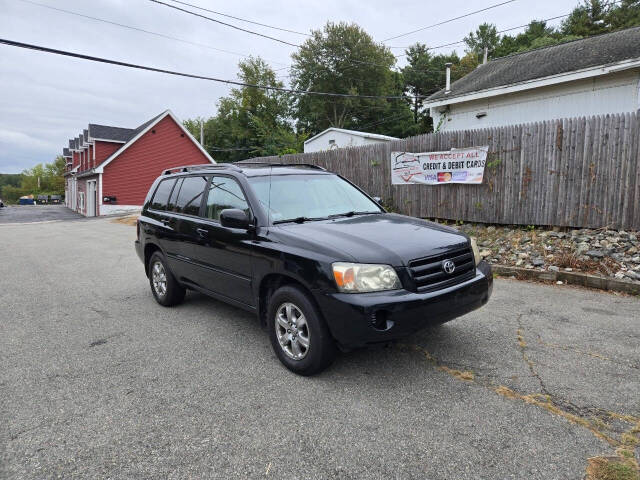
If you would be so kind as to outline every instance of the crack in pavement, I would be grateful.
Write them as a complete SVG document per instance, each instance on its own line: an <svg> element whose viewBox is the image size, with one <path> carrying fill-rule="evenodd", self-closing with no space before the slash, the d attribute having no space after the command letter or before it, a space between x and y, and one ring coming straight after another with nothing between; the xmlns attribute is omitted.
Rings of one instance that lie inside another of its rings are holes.
<svg viewBox="0 0 640 480"><path fill-rule="evenodd" d="M571 402L548 393L546 385L535 369L535 364L525 355L526 343L520 327L518 331L518 343L527 364L535 377L540 381L541 393L524 394L511 389L503 385L496 385L490 382L478 380L471 370L463 372L449 367L441 362L423 347L415 344L395 344L402 350L410 350L420 353L429 363L438 369L460 380L475 384L506 398L523 402L543 409L589 431L597 438L605 442L610 446L618 449L615 454L622 455L619 451L628 451L640 446L640 417L608 411L598 407L581 407ZM619 439L614 437L610 429L609 425L602 421L601 417L618 420L633 425L623 432ZM522 314L517 318L520 326Z"/></svg>
<svg viewBox="0 0 640 480"><path fill-rule="evenodd" d="M536 333L538 343L543 346L550 348L558 349L583 355L613 363L627 368L640 369L640 364L633 364L625 363L611 358L599 353L587 350L583 350L577 347L570 345L564 345L546 342L542 338L540 334Z"/></svg>
<svg viewBox="0 0 640 480"><path fill-rule="evenodd" d="M537 371L535 367L535 363L530 359L526 352L527 345L523 335L524 327L522 321L522 316L525 315L521 312L517 318L518 327L517 334L518 343L521 353L523 359L527 365L531 373L538 381L540 385L540 390L543 395L551 396L547 388L545 383Z"/></svg>
<svg viewBox="0 0 640 480"><path fill-rule="evenodd" d="M490 381L477 379L470 368L464 372L449 367L441 362L423 347L413 344L397 344L402 348L407 348L422 354L427 361L438 369L460 380L476 384L506 398L520 401L546 410L552 414L563 418L573 424L583 427L596 437L615 449L615 455L605 455L587 458L586 478L595 480L597 468L605 468L610 463L627 465L639 472L640 468L635 458L635 451L640 448L640 417L609 411L599 407L587 406L579 406L567 400L551 394L544 381L538 372L535 363L527 354L527 344L524 337L523 312L517 318L517 344L523 359L532 375L537 379L540 385L540 393L524 394L513 390L503 385L497 386ZM603 355L571 347L545 343L539 334L535 332L541 345L553 348L559 348L613 363L620 363ZM606 421L617 420L632 426L614 430ZM623 365L632 368L638 368L635 366ZM619 434L618 439L613 434Z"/></svg>

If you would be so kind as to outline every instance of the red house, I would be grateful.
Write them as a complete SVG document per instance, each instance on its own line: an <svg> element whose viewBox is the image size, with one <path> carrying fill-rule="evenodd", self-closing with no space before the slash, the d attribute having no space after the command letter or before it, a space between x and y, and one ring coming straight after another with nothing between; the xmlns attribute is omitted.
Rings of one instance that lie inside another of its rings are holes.
<svg viewBox="0 0 640 480"><path fill-rule="evenodd" d="M183 126L184 125L168 110L133 129L91 124L76 138L69 140L69 147L62 150L67 161L65 188L66 206L86 216L95 216L139 210L153 181L166 169L184 165L194 165L215 162L206 151Z"/></svg>

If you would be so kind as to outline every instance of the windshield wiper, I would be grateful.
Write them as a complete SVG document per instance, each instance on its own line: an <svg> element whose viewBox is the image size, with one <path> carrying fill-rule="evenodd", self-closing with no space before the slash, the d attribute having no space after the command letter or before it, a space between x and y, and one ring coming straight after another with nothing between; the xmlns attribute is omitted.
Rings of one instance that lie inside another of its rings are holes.
<svg viewBox="0 0 640 480"><path fill-rule="evenodd" d="M331 215L327 218L347 217L351 217L357 215L375 214L379 214L383 212L375 211L350 211L348 212L340 213Z"/></svg>
<svg viewBox="0 0 640 480"><path fill-rule="evenodd" d="M295 218L279 220L274 221L273 224L290 223L303 223L309 221L325 220L328 217L315 217L311 218L311 217L300 216Z"/></svg>

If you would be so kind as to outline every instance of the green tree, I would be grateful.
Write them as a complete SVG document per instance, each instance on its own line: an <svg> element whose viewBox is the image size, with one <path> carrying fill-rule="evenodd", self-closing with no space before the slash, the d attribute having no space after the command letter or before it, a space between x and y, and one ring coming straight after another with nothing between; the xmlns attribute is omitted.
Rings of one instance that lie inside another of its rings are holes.
<svg viewBox="0 0 640 480"><path fill-rule="evenodd" d="M623 0L616 5L611 5L605 17L605 22L608 26L609 30L613 31L640 25L640 0Z"/></svg>
<svg viewBox="0 0 640 480"><path fill-rule="evenodd" d="M514 36L508 35L501 36L499 43L494 52L494 57L502 57L517 52L525 51L530 49L533 42L541 38L548 38L556 35L555 29L546 25L546 22L542 21L532 20L524 31Z"/></svg>
<svg viewBox="0 0 640 480"><path fill-rule="evenodd" d="M475 32L470 32L464 39L465 45L466 43L468 53L474 53L479 57L484 54L484 49L487 48L489 56L493 55L494 50L498 47L500 39L495 25L486 23L483 23L477 28Z"/></svg>
<svg viewBox="0 0 640 480"><path fill-rule="evenodd" d="M30 169L24 170L20 175L0 175L0 198L7 203L16 203L21 196L42 194L51 195L64 195L64 176L66 160L61 156L57 156L53 162L44 164L39 164Z"/></svg>
<svg viewBox="0 0 640 480"><path fill-rule="evenodd" d="M426 45L420 43L416 43L405 51L408 63L402 70L407 92L415 98L410 100L410 107L412 112L414 124L418 124L421 119L422 114L423 98L432 93L442 81L442 72L431 70L431 61L432 57Z"/></svg>
<svg viewBox="0 0 640 480"><path fill-rule="evenodd" d="M420 43L416 43L405 51L408 63L402 70L406 87L405 88L411 97L410 104L414 124L418 125L422 124L422 128L418 128L418 130L427 131L430 123L430 119L427 112L423 112L423 107L424 99L440 89L444 86L444 79L445 71L444 64L447 61L440 61L439 56L433 56L426 45Z"/></svg>
<svg viewBox="0 0 640 480"><path fill-rule="evenodd" d="M465 55L465 56L458 60L457 56L455 53L445 58L446 61L453 63L451 71L451 81L454 82L459 79L463 77L474 70L478 67L479 63L477 56L473 53Z"/></svg>
<svg viewBox="0 0 640 480"><path fill-rule="evenodd" d="M0 199L7 204L16 202L19 197L23 195L22 190L20 187L22 180L22 174L0 174Z"/></svg>
<svg viewBox="0 0 640 480"><path fill-rule="evenodd" d="M418 43L406 49L408 64L402 71L405 82L405 89L412 97L409 102L412 113L412 120L416 126L411 133L418 134L433 131L432 120L428 112L423 109L424 98L445 87L446 63L452 63L451 80L456 81L477 67L478 63L476 54L469 54L460 59L455 52L448 54L432 55L426 45Z"/></svg>
<svg viewBox="0 0 640 480"><path fill-rule="evenodd" d="M289 116L289 101L286 94L282 92L252 87L243 87L232 89L230 95L219 100L216 115L206 121L200 118L184 121L185 127L199 139L200 125L204 121L205 145L211 155L218 161L236 161L257 156L277 155L301 150L305 135L298 135L294 132ZM282 88L282 82L277 80L275 73L260 57L251 57L239 62L239 79L244 83Z"/></svg>
<svg viewBox="0 0 640 480"><path fill-rule="evenodd" d="M368 33L355 24L328 22L322 30L313 31L311 36L292 56L291 76L293 88L307 90L359 95L379 96L403 95L392 69L396 59L386 46L376 43ZM329 127L335 127L371 131L385 134L410 128L410 112L405 102L401 99L354 98L344 97L325 97L313 95L301 95L292 98L292 112L298 130L305 131L313 135ZM409 115L401 115L403 107ZM404 118L408 123L400 125Z"/></svg>
<svg viewBox="0 0 640 480"><path fill-rule="evenodd" d="M564 35L572 35L584 37L605 33L609 31L609 26L606 21L610 12L608 4L600 0L584 0L583 4L575 8L572 12L562 23L560 30Z"/></svg>
<svg viewBox="0 0 640 480"><path fill-rule="evenodd" d="M65 159L61 156L57 156L53 163L39 164L30 169L25 170L22 174L21 189L29 194L49 194L57 194L61 195L64 194L64 179L63 175L65 170Z"/></svg>

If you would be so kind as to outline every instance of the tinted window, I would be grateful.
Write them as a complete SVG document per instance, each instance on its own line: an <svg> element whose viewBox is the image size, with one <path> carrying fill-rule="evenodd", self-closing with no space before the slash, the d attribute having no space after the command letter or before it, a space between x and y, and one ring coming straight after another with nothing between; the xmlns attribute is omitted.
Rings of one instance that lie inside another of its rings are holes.
<svg viewBox="0 0 640 480"><path fill-rule="evenodd" d="M203 194L207 183L207 177L201 176L193 176L184 178L177 197L175 211L186 214L198 216Z"/></svg>
<svg viewBox="0 0 640 480"><path fill-rule="evenodd" d="M178 178L176 182L175 186L171 194L168 204L168 210L173 212L177 211L176 204L177 197L180 190L180 188L182 184L183 178Z"/></svg>
<svg viewBox="0 0 640 480"><path fill-rule="evenodd" d="M249 216L249 208L244 195L238 183L234 179L223 177L213 177L209 188L207 200L206 213L207 218L213 219L219 221L220 217L220 212L225 209L240 209L245 211Z"/></svg>
<svg viewBox="0 0 640 480"><path fill-rule="evenodd" d="M168 180L161 181L156 190L151 203L150 208L158 210L165 210L167 206L168 199L176 179L170 179Z"/></svg>

